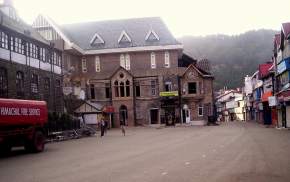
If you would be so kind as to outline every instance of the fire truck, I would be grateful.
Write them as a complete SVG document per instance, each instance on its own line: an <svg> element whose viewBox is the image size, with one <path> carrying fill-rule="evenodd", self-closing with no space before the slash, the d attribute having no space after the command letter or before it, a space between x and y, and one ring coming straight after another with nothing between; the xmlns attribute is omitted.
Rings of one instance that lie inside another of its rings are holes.
<svg viewBox="0 0 290 182"><path fill-rule="evenodd" d="M46 102L44 101L25 100L11 99L0 99L0 153L8 153L13 146L24 146L27 151L32 152L41 152L44 150L45 140L45 131L44 126L47 121L47 114L48 114Z"/></svg>

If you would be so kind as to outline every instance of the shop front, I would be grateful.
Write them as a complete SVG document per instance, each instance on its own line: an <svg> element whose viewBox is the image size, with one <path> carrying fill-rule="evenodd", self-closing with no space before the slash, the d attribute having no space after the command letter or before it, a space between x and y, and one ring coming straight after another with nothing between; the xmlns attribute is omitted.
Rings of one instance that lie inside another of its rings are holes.
<svg viewBox="0 0 290 182"><path fill-rule="evenodd" d="M180 122L180 112L179 114L180 108L180 104L179 100L178 93L177 91L172 91L168 92L160 92L160 97L161 97L160 101L161 105L161 124L165 124L169 126L174 125Z"/></svg>
<svg viewBox="0 0 290 182"><path fill-rule="evenodd" d="M290 90L286 90L286 91L281 92L277 94L278 104L278 126L281 127L290 127Z"/></svg>

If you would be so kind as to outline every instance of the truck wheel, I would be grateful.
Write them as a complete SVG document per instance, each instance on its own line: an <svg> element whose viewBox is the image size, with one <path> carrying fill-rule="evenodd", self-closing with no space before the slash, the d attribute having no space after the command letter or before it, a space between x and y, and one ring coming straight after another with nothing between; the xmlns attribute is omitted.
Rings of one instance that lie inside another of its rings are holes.
<svg viewBox="0 0 290 182"><path fill-rule="evenodd" d="M42 152L44 149L45 137L43 133L44 132L38 131L37 130L34 134L34 136L32 140L27 142L25 146L25 149L30 152Z"/></svg>

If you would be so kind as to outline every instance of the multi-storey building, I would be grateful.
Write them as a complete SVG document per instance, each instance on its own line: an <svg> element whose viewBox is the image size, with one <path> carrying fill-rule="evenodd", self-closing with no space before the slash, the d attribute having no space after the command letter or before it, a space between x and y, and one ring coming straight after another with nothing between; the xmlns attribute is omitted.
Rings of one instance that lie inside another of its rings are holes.
<svg viewBox="0 0 290 182"><path fill-rule="evenodd" d="M45 100L48 105L49 111L63 112L62 85L62 79L61 75L62 71L61 67L62 61L62 52L56 48L47 41L36 31L30 26L23 22L12 5L11 1L5 0L0 6L0 98L7 98L30 99L41 100Z"/></svg>
<svg viewBox="0 0 290 182"><path fill-rule="evenodd" d="M75 94L92 102L103 105L105 111L109 109L112 112L111 117L111 125L118 127L123 120L129 126L137 125L142 125L178 122L204 121L208 115L212 115L213 95L212 88L213 76L208 69L208 60L203 60L198 62L183 53L183 47L173 36L160 18L141 18L121 20L79 23L59 26L48 17L40 16L35 20L33 25L47 40L51 40L56 43L56 47L61 47L64 51L64 66L67 71L64 75L64 85L70 93ZM61 37L61 41L56 42L52 37Z"/></svg>
<svg viewBox="0 0 290 182"><path fill-rule="evenodd" d="M290 86L290 73L289 75L290 69L290 23L283 23L282 26L280 35L276 37L274 44L274 56L275 58L277 71L276 72L276 77L277 83L276 94L279 104L277 108L278 108L278 120L279 126L286 127L290 127Z"/></svg>

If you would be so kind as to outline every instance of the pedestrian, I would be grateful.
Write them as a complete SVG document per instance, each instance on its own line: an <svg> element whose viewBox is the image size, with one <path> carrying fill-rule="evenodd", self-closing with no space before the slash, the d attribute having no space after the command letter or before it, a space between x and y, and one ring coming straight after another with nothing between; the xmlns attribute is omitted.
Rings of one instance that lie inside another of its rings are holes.
<svg viewBox="0 0 290 182"><path fill-rule="evenodd" d="M102 118L100 124L101 133L101 137L105 136L104 135L105 129L105 123L104 118Z"/></svg>
<svg viewBox="0 0 290 182"><path fill-rule="evenodd" d="M125 129L125 121L124 120L120 120L120 125L123 136L125 136L125 132L126 134Z"/></svg>

